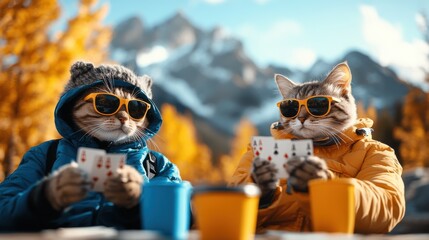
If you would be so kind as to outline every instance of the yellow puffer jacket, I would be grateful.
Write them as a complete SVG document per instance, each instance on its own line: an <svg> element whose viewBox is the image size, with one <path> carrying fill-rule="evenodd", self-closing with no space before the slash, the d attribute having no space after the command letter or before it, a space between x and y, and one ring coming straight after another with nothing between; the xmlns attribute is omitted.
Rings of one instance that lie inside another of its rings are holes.
<svg viewBox="0 0 429 240"><path fill-rule="evenodd" d="M346 142L337 147L336 145L320 147L314 146L314 155L326 160L331 176L339 178L352 178L355 186L355 196L356 210L355 233L386 233L392 230L403 217L405 212L404 185L401 177L402 168L397 159L393 150L388 146L373 139L369 136L363 136L356 133L356 129L372 127L373 122L369 119L359 119L353 127L345 131L341 136ZM262 232L266 229L292 231L311 231L311 225L309 201L308 194L298 193L286 194L286 180L282 180L277 188L273 202L269 207L258 210L257 232ZM252 181L250 174L253 157L252 149L249 143L247 151L243 156L232 178L230 185L236 185ZM291 138L292 136L285 137L279 130L271 128L271 133L274 138Z"/></svg>

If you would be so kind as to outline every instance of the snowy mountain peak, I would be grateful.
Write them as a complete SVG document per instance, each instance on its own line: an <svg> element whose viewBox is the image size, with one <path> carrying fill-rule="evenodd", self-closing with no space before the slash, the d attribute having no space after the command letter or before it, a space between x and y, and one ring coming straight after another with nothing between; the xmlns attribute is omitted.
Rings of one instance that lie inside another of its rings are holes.
<svg viewBox="0 0 429 240"><path fill-rule="evenodd" d="M259 128L261 134L267 134L271 122L277 120L278 115L274 102L279 100L279 95L273 79L274 73L280 73L298 82L313 80L323 80L335 65L347 59L353 75L352 90L356 99L366 105L373 104L379 109L393 107L404 97L408 90L403 83L399 81L395 73L389 69L381 66L366 55L360 52L354 51L349 52L336 61L328 62L319 59L308 71L292 69L286 66L276 66L272 65L262 70L247 54L240 39L234 38L219 26L207 31L196 28L183 13L179 12L170 18L150 29L143 29L143 24L135 19L127 20L132 24L128 26L120 24L115 30L121 33L125 32L136 34L132 42L125 38L112 43L112 53L117 49L127 49L127 53L123 55L128 57L127 61L116 60L132 68L137 72L147 74L154 78L154 93L158 102L167 102L173 104L189 111L207 126L213 126L217 133L221 132L232 135L236 124L243 118L251 119ZM140 39L140 44L135 42Z"/></svg>
<svg viewBox="0 0 429 240"><path fill-rule="evenodd" d="M195 27L181 12L177 12L176 14L162 23L156 26L152 29L151 34L152 45L162 45L172 49L185 45L195 43L201 31ZM156 42L156 44L153 43Z"/></svg>
<svg viewBox="0 0 429 240"><path fill-rule="evenodd" d="M140 49L145 41L143 37L144 37L144 26L141 18L137 17L132 17L117 25L114 29L111 45L114 48L120 48L125 50L129 50Z"/></svg>

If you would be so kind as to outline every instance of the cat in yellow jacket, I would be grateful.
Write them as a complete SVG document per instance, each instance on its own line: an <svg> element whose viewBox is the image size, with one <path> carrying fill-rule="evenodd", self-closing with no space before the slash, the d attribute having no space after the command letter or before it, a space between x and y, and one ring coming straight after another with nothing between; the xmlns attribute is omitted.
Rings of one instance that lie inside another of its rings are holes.
<svg viewBox="0 0 429 240"><path fill-rule="evenodd" d="M272 124L271 129L271 135L277 139L312 139L314 144L314 155L305 157L293 157L284 166L289 175L287 180L280 180L276 178L276 168L274 164L265 159L254 156L250 144L233 175L230 185L236 185L249 182L255 183L261 188L261 193L257 224L257 233L266 230L311 231L311 218L308 193L308 182L313 179L350 178L355 187L355 233L386 233L392 230L403 217L405 212L404 185L401 177L402 169L392 148L371 138L373 120L357 118L357 109L351 89L352 74L347 63L343 62L334 67L324 80L307 82L298 84L279 74L275 74L275 80L283 99L277 105L280 115L280 121Z"/></svg>

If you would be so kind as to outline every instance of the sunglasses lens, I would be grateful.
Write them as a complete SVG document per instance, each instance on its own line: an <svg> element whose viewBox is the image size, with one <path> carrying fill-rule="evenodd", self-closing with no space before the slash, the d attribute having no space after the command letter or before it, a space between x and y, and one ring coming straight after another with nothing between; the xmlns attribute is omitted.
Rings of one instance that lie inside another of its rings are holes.
<svg viewBox="0 0 429 240"><path fill-rule="evenodd" d="M293 117L297 115L299 110L299 102L295 100L286 100L282 102L281 102L279 106L280 111L283 116L286 117Z"/></svg>
<svg viewBox="0 0 429 240"><path fill-rule="evenodd" d="M136 119L140 119L144 117L148 106L143 102L135 100L131 100L128 104L128 110L131 117Z"/></svg>
<svg viewBox="0 0 429 240"><path fill-rule="evenodd" d="M319 116L321 116L326 115L329 109L329 105L330 103L328 98L324 97L316 97L308 99L307 104L308 109L312 115Z"/></svg>
<svg viewBox="0 0 429 240"><path fill-rule="evenodd" d="M120 103L120 100L115 96L107 94L98 94L95 99L95 102L96 110L103 114L111 114L115 112L118 108Z"/></svg>

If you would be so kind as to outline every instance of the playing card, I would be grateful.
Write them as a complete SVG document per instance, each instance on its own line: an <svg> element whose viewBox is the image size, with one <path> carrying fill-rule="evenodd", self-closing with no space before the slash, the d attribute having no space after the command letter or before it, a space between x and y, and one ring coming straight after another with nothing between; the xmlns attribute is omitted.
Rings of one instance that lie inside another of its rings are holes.
<svg viewBox="0 0 429 240"><path fill-rule="evenodd" d="M266 160L271 161L273 157L274 138L267 136L256 136L252 137L252 146L254 154L254 155Z"/></svg>
<svg viewBox="0 0 429 240"><path fill-rule="evenodd" d="M292 141L287 139L278 139L280 140L275 140L274 147L274 157L272 162L276 165L277 169L278 169L277 176L280 179L286 179L288 178L288 174L284 167L283 166L286 162L291 156Z"/></svg>
<svg viewBox="0 0 429 240"><path fill-rule="evenodd" d="M82 169L89 174L92 172L93 168L94 160L96 156L105 155L106 153L104 150L91 148L81 147L78 149L77 158L77 162L80 168Z"/></svg>
<svg viewBox="0 0 429 240"><path fill-rule="evenodd" d="M288 154L290 151L290 140L276 140L272 137L268 136L253 136L252 139L252 146L254 155L271 162L275 164L276 168L278 169L277 176L279 178L286 178L287 174L284 169L283 165L289 156L285 158L284 154Z"/></svg>
<svg viewBox="0 0 429 240"><path fill-rule="evenodd" d="M292 144L291 148L292 156L308 156L313 155L313 143L311 139L305 139L303 140L292 140Z"/></svg>
<svg viewBox="0 0 429 240"><path fill-rule="evenodd" d="M288 174L283 166L291 157L298 156L308 156L313 155L313 143L311 139L298 140L280 139L275 139L269 136L253 136L252 139L252 147L254 155L266 160L271 161L276 167L278 171L276 176L280 179L288 179Z"/></svg>
<svg viewBox="0 0 429 240"><path fill-rule="evenodd" d="M83 147L78 149L78 166L88 173L90 179L92 184L92 188L94 191L103 192L105 183L108 177L113 175L117 170L119 168L123 168L126 163L126 154L108 154L103 150L100 149L84 148Z"/></svg>
<svg viewBox="0 0 429 240"><path fill-rule="evenodd" d="M108 154L106 160L105 167L107 171L106 174L107 178L108 177L112 176L118 169L122 169L125 166L126 162L126 158L127 158L125 154Z"/></svg>
<svg viewBox="0 0 429 240"><path fill-rule="evenodd" d="M93 162L93 169L91 173L90 172L90 176L92 183L92 189L95 191L99 192L103 192L105 182L107 178L107 170L108 172L106 165L107 161L107 157L103 155L100 155L96 156Z"/></svg>

